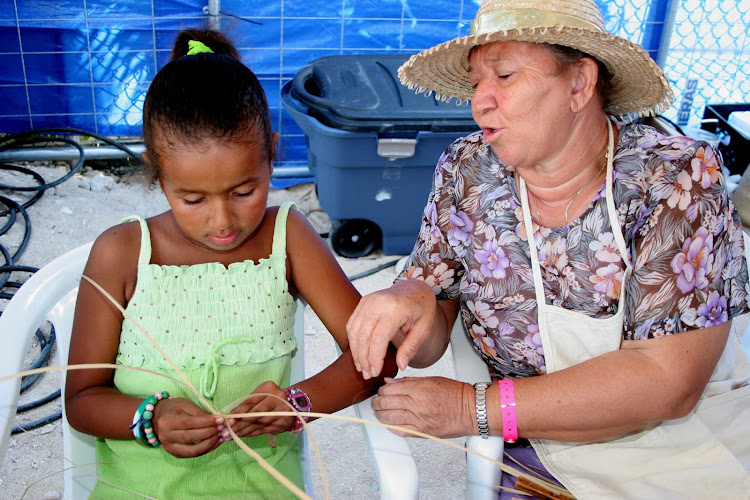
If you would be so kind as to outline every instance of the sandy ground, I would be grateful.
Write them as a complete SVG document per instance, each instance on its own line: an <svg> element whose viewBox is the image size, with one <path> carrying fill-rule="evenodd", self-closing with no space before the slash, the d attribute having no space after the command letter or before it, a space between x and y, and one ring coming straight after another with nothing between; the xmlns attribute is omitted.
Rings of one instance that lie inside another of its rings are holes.
<svg viewBox="0 0 750 500"><path fill-rule="evenodd" d="M93 239L106 228L116 224L125 216L132 214L151 216L168 209L161 191L140 174L113 176L94 170L74 177L48 192L28 210L32 224L32 233L28 247L18 264L40 267L66 252ZM62 455L62 422L58 421L27 433L12 436L0 470L0 499L60 499L63 491L62 471L67 466ZM311 423L311 429L321 449L332 498L380 498L377 478L360 425L329 420ZM409 444L418 467L421 499L446 499L463 497L465 466L463 453L447 446L418 439L409 439ZM306 312L306 369L310 376L335 359L334 342L310 308ZM295 200L319 232L327 232L330 226L329 218L319 207L311 184L271 192L269 204L274 205L288 199ZM395 256L385 256L378 252L362 259L337 258L345 271L350 276L393 260ZM387 287L396 275L395 267L391 267L376 274L353 282L363 294ZM59 383L59 374L47 374L21 398L21 403L34 400L54 390ZM40 408L16 416L16 422L31 421L59 410L59 399ZM445 357L432 367L424 370L407 370L406 375L452 375L452 368ZM0 238L0 242L13 253L22 238L22 224L17 224ZM34 167L49 181L63 175L68 168L60 166L56 168ZM28 178L0 174L0 182L18 185L29 184ZM324 498L320 471L314 470L315 498ZM35 359L40 349L35 339L29 347L28 361ZM26 201L28 196L13 193L9 196L17 201ZM354 416L353 410L343 410L341 414ZM6 221L0 216L0 227ZM6 303L0 300L0 310Z"/></svg>

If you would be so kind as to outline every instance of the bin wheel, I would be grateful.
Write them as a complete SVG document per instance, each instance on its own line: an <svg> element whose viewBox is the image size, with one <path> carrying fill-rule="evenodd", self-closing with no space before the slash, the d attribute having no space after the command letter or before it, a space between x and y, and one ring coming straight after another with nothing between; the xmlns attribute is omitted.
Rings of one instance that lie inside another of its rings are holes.
<svg viewBox="0 0 750 500"><path fill-rule="evenodd" d="M361 219L347 219L345 220L334 220L329 234L329 238L332 248L338 255L348 258L356 258L366 256L378 247L382 237L380 229L377 225L370 221Z"/></svg>

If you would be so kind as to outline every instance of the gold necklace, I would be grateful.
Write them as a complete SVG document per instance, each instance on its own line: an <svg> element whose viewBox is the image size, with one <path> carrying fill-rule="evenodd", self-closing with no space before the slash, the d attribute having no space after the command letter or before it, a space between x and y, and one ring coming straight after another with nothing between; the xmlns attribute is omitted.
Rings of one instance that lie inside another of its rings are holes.
<svg viewBox="0 0 750 500"><path fill-rule="evenodd" d="M600 169L595 177L593 178L585 185L576 192L567 204L564 211L565 219L565 225L567 226L569 222L568 217L568 212L570 207L580 194L594 182L598 179L607 166L609 157L609 151L607 151L605 155L605 161L603 165ZM539 208L539 199L534 195L535 204L537 215L542 226L547 227L542 218Z"/></svg>

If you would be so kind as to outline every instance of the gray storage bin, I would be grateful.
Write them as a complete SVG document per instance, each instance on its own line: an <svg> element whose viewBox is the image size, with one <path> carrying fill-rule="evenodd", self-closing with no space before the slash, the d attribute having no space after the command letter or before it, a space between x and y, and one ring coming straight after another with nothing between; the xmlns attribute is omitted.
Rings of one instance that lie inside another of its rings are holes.
<svg viewBox="0 0 750 500"><path fill-rule="evenodd" d="M400 54L324 56L303 68L282 89L282 104L305 133L309 167L314 176L320 205L334 221L330 236L333 248L340 256L353 257L366 255L382 244L383 254L407 254L411 251L420 227L421 215L428 196L435 164L444 150L456 139L479 129L472 118L470 107L437 101L433 98L416 94L399 83L396 70L409 56Z"/></svg>

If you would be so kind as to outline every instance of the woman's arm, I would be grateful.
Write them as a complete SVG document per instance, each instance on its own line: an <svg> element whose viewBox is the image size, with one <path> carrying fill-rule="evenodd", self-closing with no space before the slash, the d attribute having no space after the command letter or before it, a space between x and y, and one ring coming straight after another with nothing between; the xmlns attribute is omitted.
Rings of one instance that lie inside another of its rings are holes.
<svg viewBox="0 0 750 500"><path fill-rule="evenodd" d="M609 438L641 429L650 424L683 417L692 410L702 394L727 341L730 321L716 326L648 340L624 341L620 349L548 375L515 380L515 386L519 436L567 441L587 441ZM491 432L501 436L499 393L496 389L488 392L488 403Z"/></svg>
<svg viewBox="0 0 750 500"><path fill-rule="evenodd" d="M704 389L727 341L729 326L728 322L717 326L649 340L624 342L622 348L551 374L515 380L516 409L519 437L578 442L611 438L639 430L651 424L682 417L693 409ZM373 403L377 418L383 423L399 425L444 438L478 434L473 386L443 377L410 378L394 380L381 388ZM500 401L497 384L487 389L487 408L491 434L502 436Z"/></svg>

